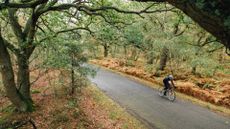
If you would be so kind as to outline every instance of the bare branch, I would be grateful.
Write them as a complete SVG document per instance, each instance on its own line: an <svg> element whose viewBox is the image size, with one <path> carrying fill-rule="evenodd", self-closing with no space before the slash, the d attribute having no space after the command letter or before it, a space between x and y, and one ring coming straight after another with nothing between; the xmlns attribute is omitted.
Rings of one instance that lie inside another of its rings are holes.
<svg viewBox="0 0 230 129"><path fill-rule="evenodd" d="M178 32L179 28L177 25L177 27L175 31L174 30L174 35L177 36L179 36L183 34L186 30L187 28L188 30L188 25L186 25L184 29L180 32Z"/></svg>
<svg viewBox="0 0 230 129"><path fill-rule="evenodd" d="M78 30L84 30L90 32L91 35L92 33L92 31L87 27L75 27L77 28L68 29L59 31L54 34L55 35L49 36L47 37L42 39L39 41L37 42L39 43L43 42L51 38L57 37L59 34L69 32L76 32Z"/></svg>
<svg viewBox="0 0 230 129"><path fill-rule="evenodd" d="M45 34L46 32L42 29L43 28L38 25L35 26Z"/></svg>
<svg viewBox="0 0 230 129"><path fill-rule="evenodd" d="M150 9L153 5L153 4L148 7L140 11L132 11L122 10L116 7L105 6L98 8L96 8L94 9L87 6L82 6L81 5L80 10L84 9L89 11L92 12L97 12L107 10L115 10L116 12L128 14L135 14L140 15L146 13L155 13L160 12L171 11L176 8L174 7L170 8L170 9L154 10L149 10L149 7Z"/></svg>
<svg viewBox="0 0 230 129"><path fill-rule="evenodd" d="M8 8L34 8L38 5L48 2L48 0L35 0L37 1L33 1L26 3L1 3L0 6L0 10Z"/></svg>
<svg viewBox="0 0 230 129"><path fill-rule="evenodd" d="M93 32L88 28L82 27L78 27L76 28L68 29L56 32L56 34L54 35L56 35L67 32L72 32L78 30L85 30L91 33Z"/></svg>
<svg viewBox="0 0 230 129"><path fill-rule="evenodd" d="M48 30L52 32L55 32L48 26L48 22L44 19L41 17L40 18L42 21L43 25L45 25Z"/></svg>
<svg viewBox="0 0 230 129"><path fill-rule="evenodd" d="M222 47L215 48L211 50L206 51L209 53L212 53L220 49L223 49L224 47L225 46L220 46Z"/></svg>
<svg viewBox="0 0 230 129"><path fill-rule="evenodd" d="M30 84L33 85L35 83L42 77L48 73L48 69L44 69L46 70L43 72L40 71L42 70L38 70L39 72L37 76ZM36 70L35 68L33 71ZM38 67L38 69L39 69L39 68Z"/></svg>
<svg viewBox="0 0 230 129"><path fill-rule="evenodd" d="M45 9L41 10L40 9L40 14L42 14L49 11L59 11L66 10L71 8L75 8L80 11L84 11L88 13L86 14L90 14L92 15L96 14L96 16L99 12L109 10L113 10L120 13L131 14L136 14L140 16L140 17L144 17L140 15L146 13L155 13L160 12L171 11L176 8L174 7L173 7L169 9L152 10L148 10L154 5L156 4L154 2L153 4L149 6L142 10L138 11L133 11L123 10L116 7L108 6L104 6L97 8L92 8L88 6L79 4L62 4L55 6L50 6Z"/></svg>

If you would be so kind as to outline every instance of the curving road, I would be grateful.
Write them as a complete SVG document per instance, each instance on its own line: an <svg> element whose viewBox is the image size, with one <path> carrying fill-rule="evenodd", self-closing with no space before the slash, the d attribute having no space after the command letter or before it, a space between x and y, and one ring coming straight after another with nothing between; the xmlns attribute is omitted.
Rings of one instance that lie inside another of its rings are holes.
<svg viewBox="0 0 230 129"><path fill-rule="evenodd" d="M230 129L230 118L222 116L207 109L191 103L191 102L178 98L177 98L175 102L171 102L159 96L158 95L157 91L150 88L140 83L135 81L103 69L99 69L95 78L90 78L91 81L97 84L98 87L114 100L119 103L122 107L126 108L129 112L135 115L147 124L149 128L158 129Z"/></svg>

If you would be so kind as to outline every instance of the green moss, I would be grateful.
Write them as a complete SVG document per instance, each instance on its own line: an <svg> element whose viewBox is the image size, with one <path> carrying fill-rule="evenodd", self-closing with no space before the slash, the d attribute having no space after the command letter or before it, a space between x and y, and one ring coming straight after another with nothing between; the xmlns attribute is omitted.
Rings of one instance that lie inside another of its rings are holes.
<svg viewBox="0 0 230 129"><path fill-rule="evenodd" d="M201 1L197 1L195 4L198 8L203 9L205 6L205 2L204 1L206 0L199 0Z"/></svg>
<svg viewBox="0 0 230 129"><path fill-rule="evenodd" d="M75 99L72 99L68 101L68 107L71 108L75 108L77 105L77 103Z"/></svg>
<svg viewBox="0 0 230 129"><path fill-rule="evenodd" d="M26 100L26 103L27 107L26 112L31 112L35 111L35 107L33 101L31 100Z"/></svg>
<svg viewBox="0 0 230 129"><path fill-rule="evenodd" d="M4 124L5 122L5 117L1 117L0 120L0 125Z"/></svg>
<svg viewBox="0 0 230 129"><path fill-rule="evenodd" d="M220 11L219 10L215 10L215 14L219 16L221 15Z"/></svg>
<svg viewBox="0 0 230 129"><path fill-rule="evenodd" d="M12 105L10 105L6 107L1 110L1 112L7 113L11 113L15 111L16 108Z"/></svg>
<svg viewBox="0 0 230 129"><path fill-rule="evenodd" d="M109 115L109 118L113 120L116 120L118 115L115 111L111 111Z"/></svg>
<svg viewBox="0 0 230 129"><path fill-rule="evenodd" d="M191 4L194 3L195 3L195 6L201 10L206 12L210 14L210 15L217 16L223 18L224 18L228 17L230 12L228 8L230 6L230 2L224 1L225 2L221 2L214 0L189 0Z"/></svg>
<svg viewBox="0 0 230 129"><path fill-rule="evenodd" d="M230 16L228 16L224 21L224 25L226 28L230 29Z"/></svg>
<svg viewBox="0 0 230 129"><path fill-rule="evenodd" d="M37 94L41 92L37 90L36 90L32 90L31 93L33 94Z"/></svg>
<svg viewBox="0 0 230 129"><path fill-rule="evenodd" d="M81 115L79 110L75 110L72 115L75 119L79 118L80 116Z"/></svg>

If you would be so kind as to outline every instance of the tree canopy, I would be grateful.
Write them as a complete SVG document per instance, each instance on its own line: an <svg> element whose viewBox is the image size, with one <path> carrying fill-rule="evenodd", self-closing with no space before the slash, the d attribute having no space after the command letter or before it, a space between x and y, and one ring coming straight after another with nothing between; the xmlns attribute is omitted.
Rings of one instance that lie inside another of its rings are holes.
<svg viewBox="0 0 230 129"><path fill-rule="evenodd" d="M133 1L146 2L166 2L176 7L181 10L187 15L190 17L202 27L207 31L214 35L215 37L221 41L221 43L225 45L227 49L230 49L230 8L229 10L230 5L230 1L228 0L179 0L135 0Z"/></svg>

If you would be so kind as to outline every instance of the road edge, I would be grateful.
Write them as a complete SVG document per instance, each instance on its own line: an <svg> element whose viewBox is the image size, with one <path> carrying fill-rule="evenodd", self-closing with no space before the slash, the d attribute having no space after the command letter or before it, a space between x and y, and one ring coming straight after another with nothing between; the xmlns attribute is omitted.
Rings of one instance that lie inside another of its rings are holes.
<svg viewBox="0 0 230 129"><path fill-rule="evenodd" d="M183 100L188 100L186 101L192 102L192 103L207 109L216 113L220 114L224 116L230 117L230 109L228 109L225 107L215 105L208 102L203 101L188 95L178 92L176 92L177 96L178 97ZM109 67L102 66L97 64L89 63L91 64L104 69L118 74L122 76L126 77L130 79L145 85L146 86L150 87L151 88L156 90L160 87L159 84L155 84L149 81L133 76L116 70L108 68ZM156 86L157 85L159 86Z"/></svg>

